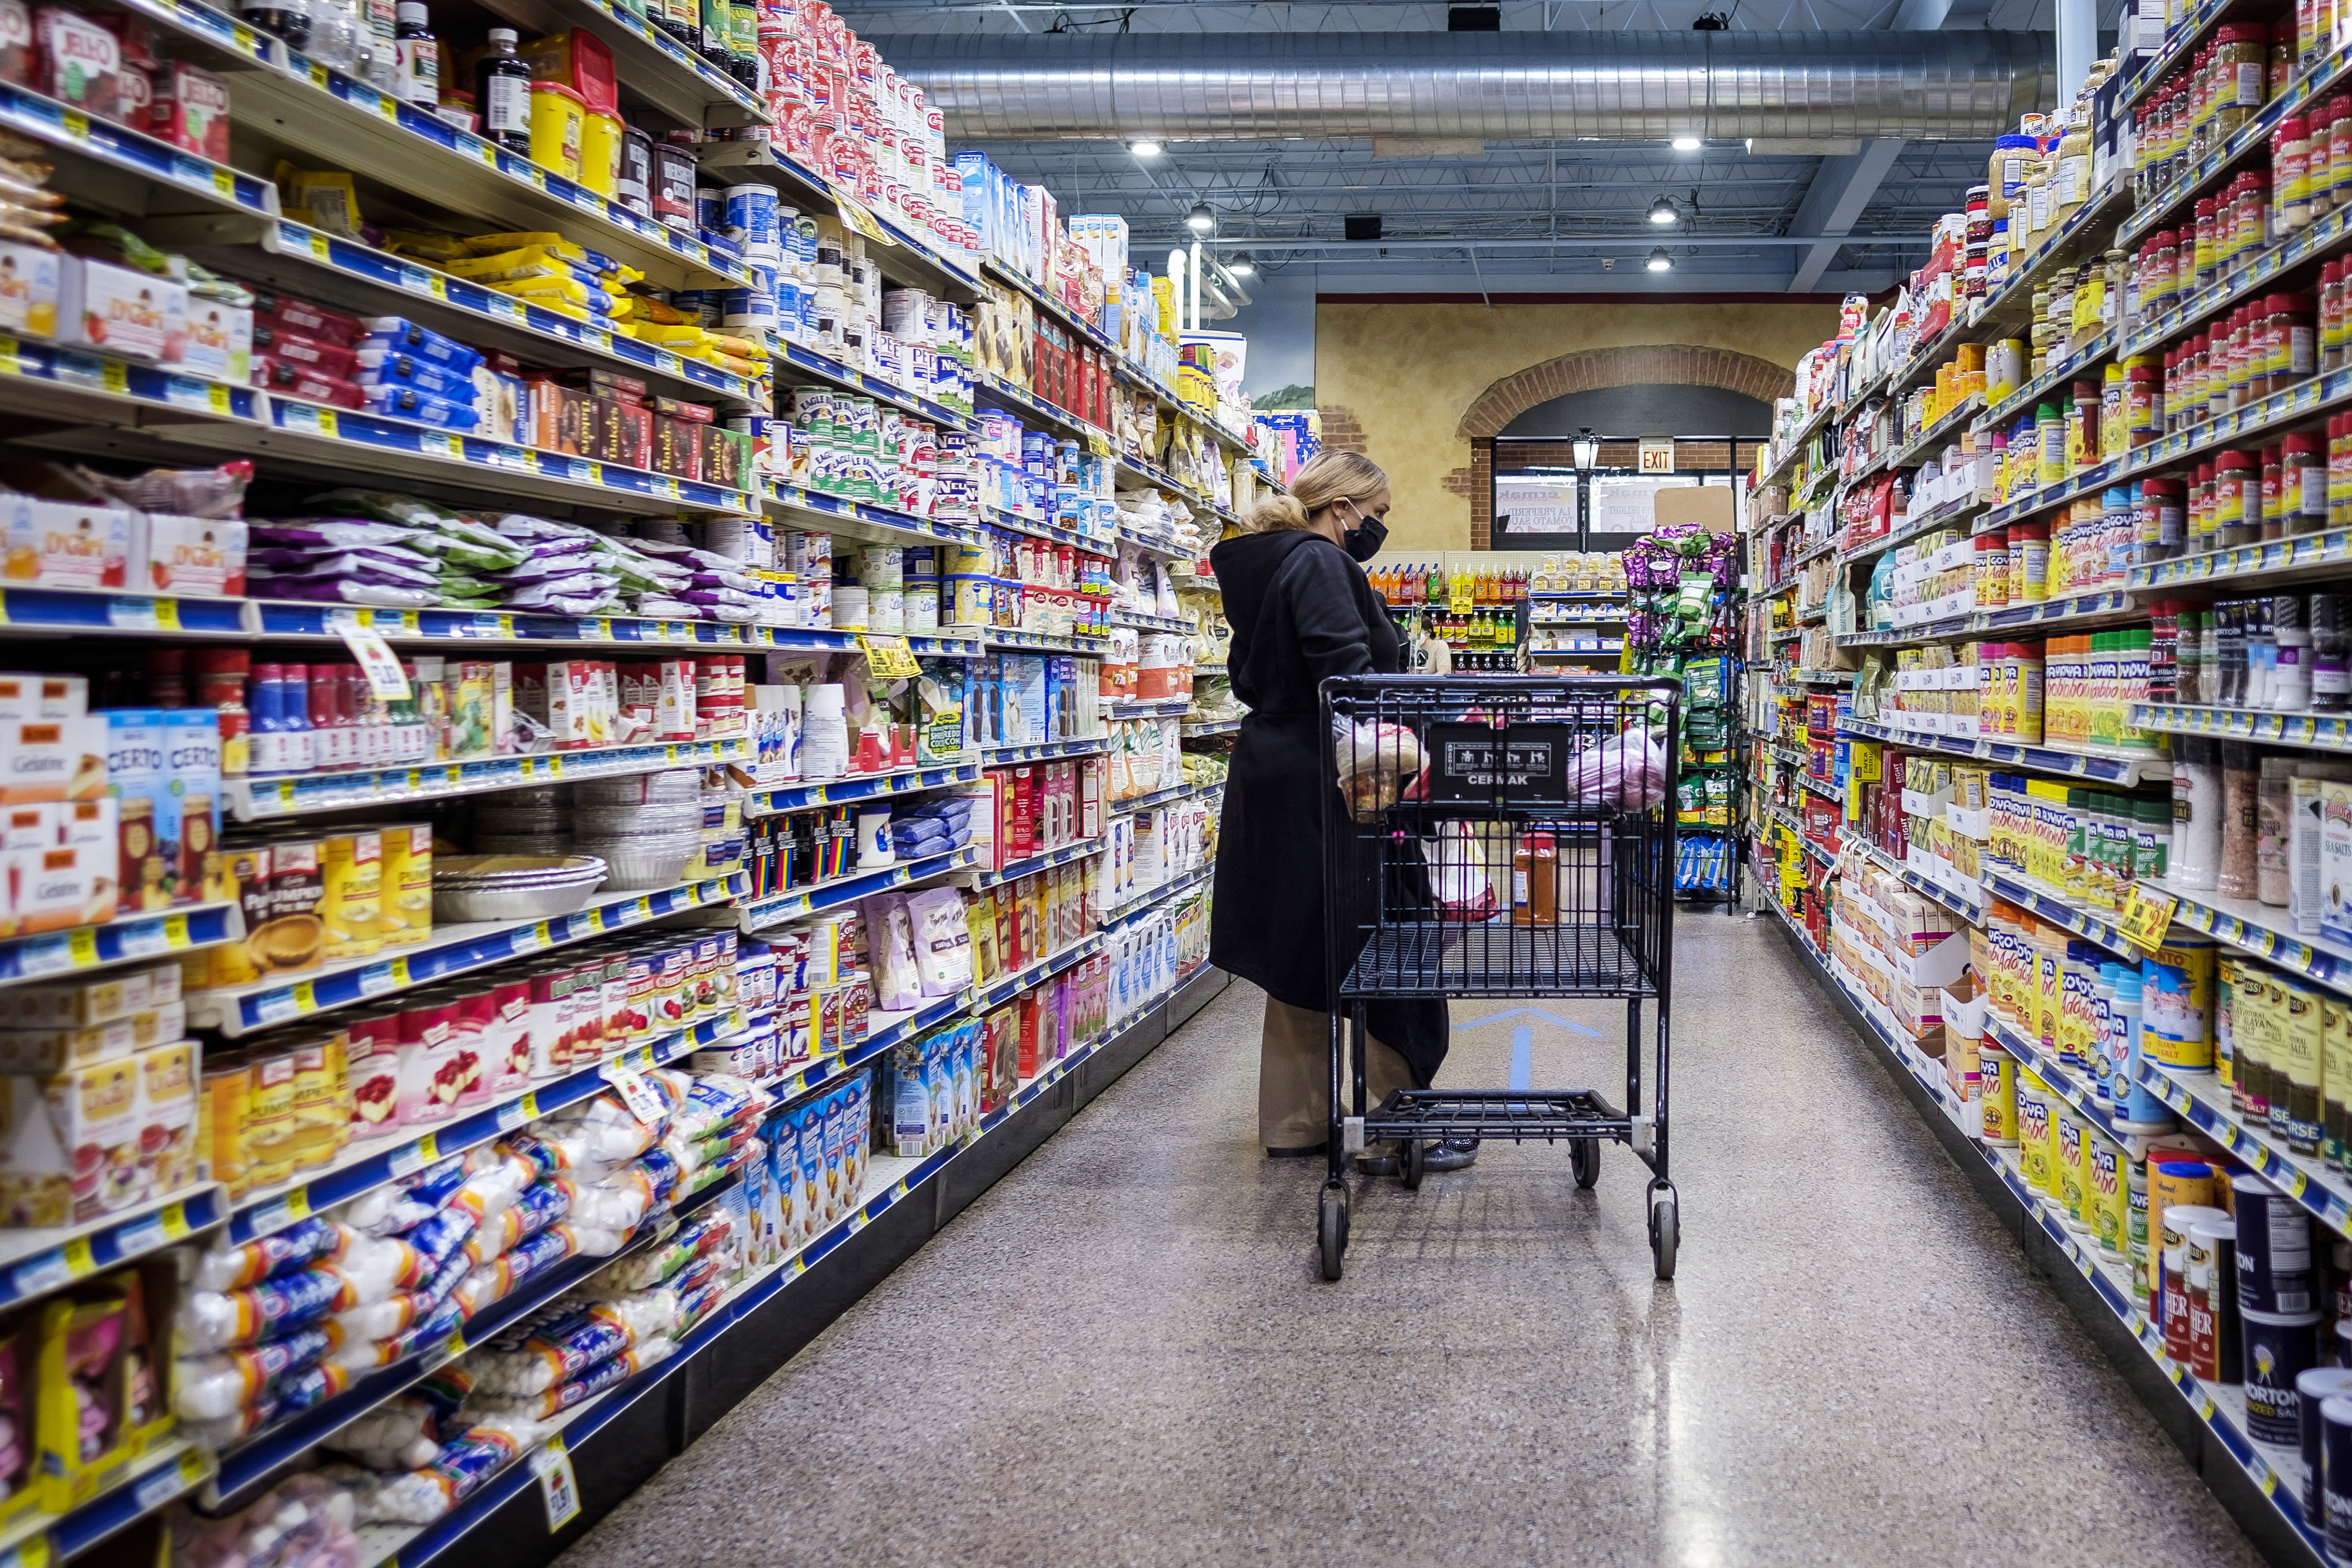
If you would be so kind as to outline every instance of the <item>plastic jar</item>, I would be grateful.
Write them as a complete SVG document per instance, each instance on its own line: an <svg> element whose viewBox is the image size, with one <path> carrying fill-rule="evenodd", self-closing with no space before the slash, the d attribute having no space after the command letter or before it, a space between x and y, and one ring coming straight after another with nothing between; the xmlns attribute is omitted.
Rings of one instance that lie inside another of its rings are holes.
<svg viewBox="0 0 2352 1568"><path fill-rule="evenodd" d="M2284 506L2284 464L2283 443L2263 447L2260 455L2260 482L2258 504L2262 538L2268 540L2283 538L2286 532Z"/></svg>
<svg viewBox="0 0 2352 1568"><path fill-rule="evenodd" d="M2066 452L2066 416L2056 403L2043 402L2037 410L2035 422L2036 453L2034 476L2036 488L2063 484L2067 476Z"/></svg>
<svg viewBox="0 0 2352 1568"><path fill-rule="evenodd" d="M2318 434L2305 432L2288 434L2284 444L2281 507L2285 533L2292 535L2321 532L2326 528L2328 512L2326 443Z"/></svg>
<svg viewBox="0 0 2352 1568"><path fill-rule="evenodd" d="M2026 235L2019 249L2029 253L2040 244L2051 224L2051 187L2054 161L2046 157L2038 159L2027 170L2023 197L2027 216Z"/></svg>
<svg viewBox="0 0 2352 1568"><path fill-rule="evenodd" d="M2317 353L2317 297L2305 292L2269 296L2267 302L2273 330L2277 333L2278 358L2273 364L2273 392L2297 384L2320 372Z"/></svg>
<svg viewBox="0 0 2352 1568"><path fill-rule="evenodd" d="M2137 509L2140 517L2144 559L2168 559L2185 553L2187 547L2186 501L2188 483L2175 476L2147 480L2141 484Z"/></svg>
<svg viewBox="0 0 2352 1568"><path fill-rule="evenodd" d="M2209 121L2214 140L2225 138L2252 118L2268 98L2268 26L2259 23L2238 23L2222 26L2217 32L2212 73L2211 113Z"/></svg>
<svg viewBox="0 0 2352 1568"><path fill-rule="evenodd" d="M2341 260L2328 263L2323 267L2317 315L2319 363L2323 371L2339 370L2345 365L2347 336L2346 268Z"/></svg>
<svg viewBox="0 0 2352 1568"><path fill-rule="evenodd" d="M572 180L580 179L585 105L579 92L560 82L535 79L530 84L530 156L532 162Z"/></svg>
<svg viewBox="0 0 2352 1568"><path fill-rule="evenodd" d="M580 182L608 200L618 197L625 132L624 122L616 113L590 111L583 115L580 150Z"/></svg>
<svg viewBox="0 0 2352 1568"><path fill-rule="evenodd" d="M2214 543L2222 548L2254 542L2260 538L2260 500L2261 471L2258 458L2253 454L2233 448L2217 454L2213 466L2212 518Z"/></svg>
<svg viewBox="0 0 2352 1568"><path fill-rule="evenodd" d="M2352 204L2352 95L2339 93L2326 99L2320 111L2320 122L2326 124L2328 142L2326 159L2328 203L2331 212Z"/></svg>
<svg viewBox="0 0 2352 1568"><path fill-rule="evenodd" d="M2142 291L2143 320L2156 320L2178 309L2182 295L2179 264L2179 232L2168 228L2156 232L2142 251L2147 259Z"/></svg>
<svg viewBox="0 0 2352 1568"><path fill-rule="evenodd" d="M2158 439L2162 430L2162 390L2159 371L2151 355L2136 355L2126 361L2124 367L2123 413L2125 443L2127 449L2146 444Z"/></svg>
<svg viewBox="0 0 2352 1568"><path fill-rule="evenodd" d="M2274 22L2272 27L2265 85L2264 102L2275 98L2284 90L2295 73L2298 62L2297 18L2290 16Z"/></svg>
<svg viewBox="0 0 2352 1568"><path fill-rule="evenodd" d="M2270 238L2270 181L2264 172L2248 169L2233 183L2232 209L2230 217L2230 245L2227 257L2219 258L2220 266L2228 266L2267 244Z"/></svg>
<svg viewBox="0 0 2352 1568"><path fill-rule="evenodd" d="M2060 225L2088 199L2092 188L2093 144L2087 113L2070 117L2068 126L2058 145L2050 215L2051 227Z"/></svg>
<svg viewBox="0 0 2352 1568"><path fill-rule="evenodd" d="M2215 519L2215 471L2212 463L2198 464L2192 471L2188 499L2188 522L2191 553L2200 553L2217 548Z"/></svg>
<svg viewBox="0 0 2352 1568"><path fill-rule="evenodd" d="M2189 277L2182 281L2183 294L2193 288L2200 289L2212 281L2217 270L2216 247L2216 200L2210 196L2198 199L2194 206L2193 248Z"/></svg>
<svg viewBox="0 0 2352 1568"><path fill-rule="evenodd" d="M2021 194L2027 170L2038 155L2038 138L2025 135L2007 135L1998 138L1987 169L1987 209L1990 218L1996 222L2010 216L2011 202Z"/></svg>
<svg viewBox="0 0 2352 1568"><path fill-rule="evenodd" d="M2280 120L2271 141L2275 209L2273 229L2282 235L2297 232L2313 222L2310 120L2305 115L2290 115Z"/></svg>

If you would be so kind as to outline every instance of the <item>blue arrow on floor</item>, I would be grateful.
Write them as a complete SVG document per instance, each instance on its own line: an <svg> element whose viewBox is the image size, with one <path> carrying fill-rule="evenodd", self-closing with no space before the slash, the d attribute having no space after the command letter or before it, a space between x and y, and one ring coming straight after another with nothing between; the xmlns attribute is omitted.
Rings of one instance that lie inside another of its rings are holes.
<svg viewBox="0 0 2352 1568"><path fill-rule="evenodd" d="M1456 1026L1465 1030L1523 1018L1538 1019L1565 1030L1596 1039L1601 1038L1600 1031L1538 1009L1517 1008ZM1532 1027L1522 1024L1514 1029L1511 1068L1508 1088L1513 1091L1527 1091L1531 1085L1532 1060Z"/></svg>

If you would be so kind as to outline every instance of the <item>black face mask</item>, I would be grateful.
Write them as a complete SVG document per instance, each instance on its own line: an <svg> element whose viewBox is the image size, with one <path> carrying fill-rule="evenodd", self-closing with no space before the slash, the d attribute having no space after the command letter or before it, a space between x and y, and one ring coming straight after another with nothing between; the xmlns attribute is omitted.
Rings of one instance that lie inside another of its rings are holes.
<svg viewBox="0 0 2352 1568"><path fill-rule="evenodd" d="M1343 549L1351 559L1360 563L1374 558L1382 549L1388 531L1383 521L1378 518L1367 517L1362 518L1359 526L1343 531Z"/></svg>

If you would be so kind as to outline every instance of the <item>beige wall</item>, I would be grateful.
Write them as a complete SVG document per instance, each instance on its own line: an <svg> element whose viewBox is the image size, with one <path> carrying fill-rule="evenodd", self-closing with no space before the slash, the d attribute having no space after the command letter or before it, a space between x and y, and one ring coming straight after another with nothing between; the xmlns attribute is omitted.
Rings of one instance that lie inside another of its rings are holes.
<svg viewBox="0 0 2352 1568"><path fill-rule="evenodd" d="M1667 345L1733 350L1789 367L1835 330L1838 308L1831 303L1482 305L1478 304L1318 304L1316 315L1316 392L1328 422L1341 410L1360 427L1365 451L1392 476L1391 550L1464 549L1470 545L1469 444L1455 434L1464 413L1494 382L1559 356L1596 349Z"/></svg>

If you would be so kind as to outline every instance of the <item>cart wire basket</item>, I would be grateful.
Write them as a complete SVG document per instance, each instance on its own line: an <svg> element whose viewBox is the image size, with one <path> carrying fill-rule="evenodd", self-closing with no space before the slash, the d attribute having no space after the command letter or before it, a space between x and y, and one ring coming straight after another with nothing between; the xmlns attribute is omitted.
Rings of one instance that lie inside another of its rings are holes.
<svg viewBox="0 0 2352 1568"><path fill-rule="evenodd" d="M1338 786L1326 793L1325 852L1330 1092L1328 1172L1318 1203L1323 1277L1339 1279L1349 1226L1349 1159L1376 1143L1394 1142L1403 1186L1419 1186L1429 1145L1446 1137L1566 1143L1577 1186L1594 1186L1603 1142L1624 1143L1650 1169L1648 1225L1657 1279L1672 1279L1679 1235L1676 1197L1668 1176L1667 1103L1673 913L1677 865L1673 760L1677 755L1680 683L1605 675L1444 675L1331 677L1322 684L1324 766ZM1593 1089L1398 1090L1370 1107L1361 1049L1349 1074L1348 1040L1368 1040L1367 1005L1379 999L1621 998L1626 1004L1626 1077L1622 1108ZM1654 1004L1650 1110L1643 1110L1643 1005Z"/></svg>

